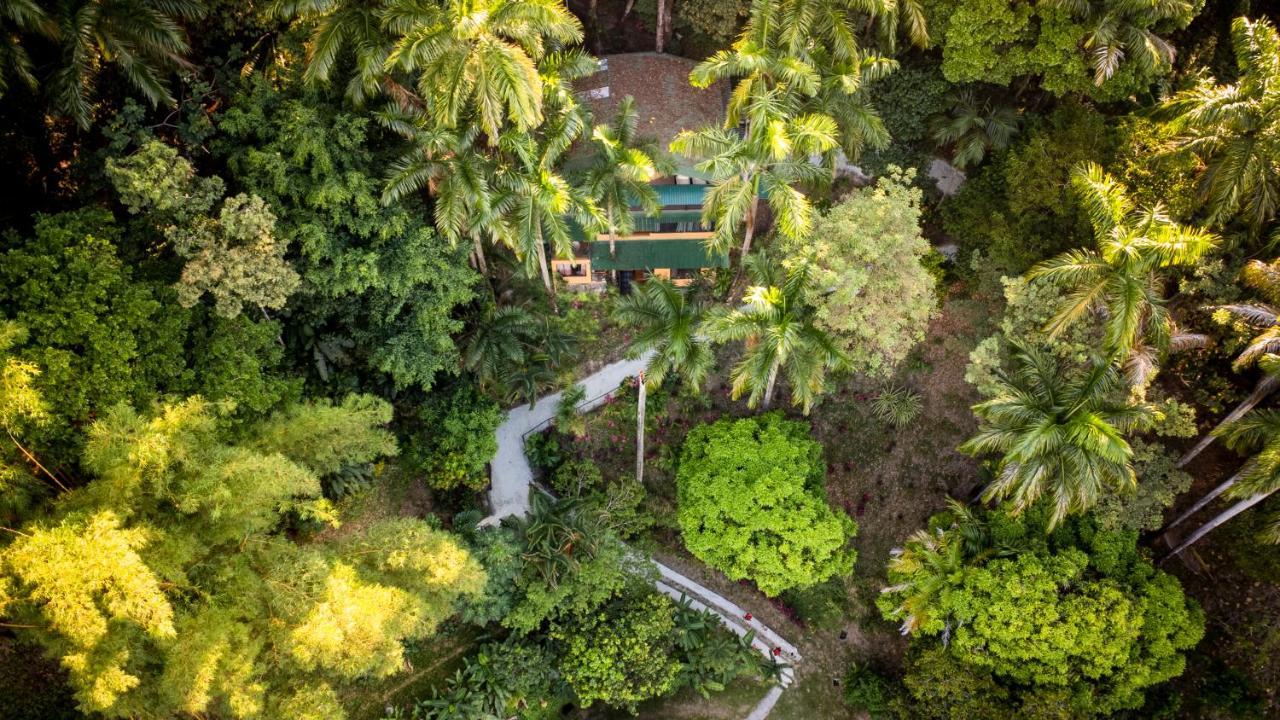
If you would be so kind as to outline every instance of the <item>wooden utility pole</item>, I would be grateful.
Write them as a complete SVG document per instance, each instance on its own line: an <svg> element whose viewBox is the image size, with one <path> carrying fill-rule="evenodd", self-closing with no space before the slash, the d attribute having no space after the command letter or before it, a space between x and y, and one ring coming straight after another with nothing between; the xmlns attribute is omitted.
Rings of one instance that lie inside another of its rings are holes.
<svg viewBox="0 0 1280 720"><path fill-rule="evenodd" d="M636 478L637 482L643 483L645 448L645 439L646 387L644 372L640 371L638 375L637 436L636 465Z"/></svg>

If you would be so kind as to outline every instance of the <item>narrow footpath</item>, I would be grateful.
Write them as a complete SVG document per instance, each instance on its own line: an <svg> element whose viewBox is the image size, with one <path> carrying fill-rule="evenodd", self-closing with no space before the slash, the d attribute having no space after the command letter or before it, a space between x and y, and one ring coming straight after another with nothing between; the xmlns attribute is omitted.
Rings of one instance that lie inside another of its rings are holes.
<svg viewBox="0 0 1280 720"><path fill-rule="evenodd" d="M530 510L529 494L533 487L533 471L523 450L526 435L545 427L553 419L560 402L561 392L539 398L532 406L522 405L509 411L496 432L498 449L491 464L490 503L494 513L481 523L490 526L511 515L523 516ZM687 596L694 608L713 612L729 630L740 636L755 631L752 645L766 657L788 665L781 673L779 685L773 686L745 720L764 720L794 677L793 667L801 658L796 648L753 616L749 621L747 610L678 572L655 561L660 576L655 585L659 591L677 600ZM648 364L650 353L634 359L626 359L610 364L579 382L585 389L585 401L577 407L579 412L587 412L603 404L625 378L634 376Z"/></svg>

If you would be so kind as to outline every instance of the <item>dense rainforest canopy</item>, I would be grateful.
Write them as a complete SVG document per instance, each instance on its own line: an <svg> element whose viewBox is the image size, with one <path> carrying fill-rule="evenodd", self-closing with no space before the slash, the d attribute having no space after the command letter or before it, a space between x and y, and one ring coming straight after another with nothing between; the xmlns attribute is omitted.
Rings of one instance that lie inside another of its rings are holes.
<svg viewBox="0 0 1280 720"><path fill-rule="evenodd" d="M1280 15L1266 2L1189 0L0 0L0 606L0 719L433 720L663 718L1280 718L1280 409Z"/></svg>

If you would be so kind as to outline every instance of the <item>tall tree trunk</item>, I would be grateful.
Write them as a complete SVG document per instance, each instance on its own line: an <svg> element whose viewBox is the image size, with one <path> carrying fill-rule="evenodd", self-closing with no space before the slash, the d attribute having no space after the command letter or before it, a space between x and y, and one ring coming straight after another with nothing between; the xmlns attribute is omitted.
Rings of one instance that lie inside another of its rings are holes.
<svg viewBox="0 0 1280 720"><path fill-rule="evenodd" d="M1227 416L1213 429L1215 431L1239 419L1250 410L1273 392L1280 386L1280 380L1269 374L1261 379L1252 393L1247 397ZM1198 443L1179 459L1177 467L1181 468L1189 463L1214 441L1216 436L1211 432L1205 435Z"/></svg>
<svg viewBox="0 0 1280 720"><path fill-rule="evenodd" d="M600 27L598 13L598 0L590 0L589 7L589 19L591 26L594 49L597 56L602 55L602 44Z"/></svg>
<svg viewBox="0 0 1280 720"><path fill-rule="evenodd" d="M744 261L749 254L755 230L759 204L759 198L756 196L752 198L751 205L745 220L745 225L744 240L741 253L741 259Z"/></svg>
<svg viewBox="0 0 1280 720"><path fill-rule="evenodd" d="M636 467L636 478L637 482L643 483L644 471L645 443L645 425L647 388L643 370L638 376L637 428Z"/></svg>
<svg viewBox="0 0 1280 720"><path fill-rule="evenodd" d="M664 53L665 44L667 19L669 12L668 6L671 0L657 0L656 34L655 41L655 51L658 53Z"/></svg>
<svg viewBox="0 0 1280 720"><path fill-rule="evenodd" d="M773 395L780 366L780 362L775 361L772 366L769 373L764 397L762 405L763 409L767 410L771 407Z"/></svg>
<svg viewBox="0 0 1280 720"><path fill-rule="evenodd" d="M481 275L487 278L487 267L481 234L477 232L473 234L474 254L477 264L477 268Z"/></svg>
<svg viewBox="0 0 1280 720"><path fill-rule="evenodd" d="M1166 533L1192 516L1207 505L1214 499L1233 486L1240 476L1239 471L1237 473L1202 497L1187 510L1165 526L1164 531Z"/></svg>
<svg viewBox="0 0 1280 720"><path fill-rule="evenodd" d="M1239 501L1203 525L1184 540L1166 556L1166 560L1179 554L1213 530L1239 514L1263 501L1276 491L1257 493L1246 499Z"/></svg>
<svg viewBox="0 0 1280 720"><path fill-rule="evenodd" d="M547 292L552 311L558 314L558 308L555 287L550 274L546 247L542 235L541 226L537 230L537 249L541 275Z"/></svg>
<svg viewBox="0 0 1280 720"><path fill-rule="evenodd" d="M610 258L616 260L616 230L612 205L607 209L607 217L609 232L609 248Z"/></svg>

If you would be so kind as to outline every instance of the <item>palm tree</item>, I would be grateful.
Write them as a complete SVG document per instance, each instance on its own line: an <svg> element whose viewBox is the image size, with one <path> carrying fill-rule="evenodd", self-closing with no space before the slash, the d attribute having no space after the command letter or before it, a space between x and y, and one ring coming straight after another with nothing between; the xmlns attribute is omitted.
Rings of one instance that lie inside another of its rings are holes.
<svg viewBox="0 0 1280 720"><path fill-rule="evenodd" d="M10 89L10 79L16 79L32 91L38 86L33 62L22 44L23 36L33 34L46 38L56 37L58 27L46 10L33 0L1 0L0 5L0 31L4 39L0 42L0 98Z"/></svg>
<svg viewBox="0 0 1280 720"><path fill-rule="evenodd" d="M501 307L490 305L472 325L471 331L463 340L462 367L475 374L481 390L492 395L502 395L508 372L526 362L529 346L536 332L536 317L525 309L513 306Z"/></svg>
<svg viewBox="0 0 1280 720"><path fill-rule="evenodd" d="M993 555L1006 554L1004 550L993 547L986 523L962 503L948 497L948 514L954 519L948 527L917 531L908 538L903 547L892 550L887 571L893 584L882 589L880 593L894 596L899 602L888 615L902 621L901 631L904 636L936 622L931 614L942 594L962 581L968 568Z"/></svg>
<svg viewBox="0 0 1280 720"><path fill-rule="evenodd" d="M1220 226L1234 217L1242 218L1256 234L1275 216L1280 196L1280 91L1280 37L1269 21L1263 18L1255 21L1242 17L1233 20L1231 36L1238 68L1238 79L1234 84L1220 85L1203 78L1197 86L1171 97L1161 108L1177 133L1172 149L1191 152L1204 159L1206 166L1201 187L1209 208L1208 222Z"/></svg>
<svg viewBox="0 0 1280 720"><path fill-rule="evenodd" d="M1280 386L1280 321L1280 313L1275 309L1280 300L1280 259L1269 263L1253 260L1246 265L1241 274L1245 284L1261 294L1266 302L1259 302L1227 305L1216 308L1236 317L1260 331L1237 357L1233 364L1234 370L1241 371L1256 363L1265 373L1251 394L1218 424L1216 431L1238 420ZM1179 460L1178 467L1185 466L1218 437L1215 431L1207 434ZM1224 483L1186 513L1167 526L1171 529L1230 486Z"/></svg>
<svg viewBox="0 0 1280 720"><path fill-rule="evenodd" d="M873 1L857 8L825 0L754 0L746 29L730 49L719 51L693 69L691 83L704 88L719 80L738 78L728 103L724 128L681 133L672 144L672 150L701 161L699 169L711 175L715 186L704 199L704 220L718 226L711 242L714 251L726 251L739 227L745 226L742 256L747 258L755 231L760 193L765 193L783 234L795 238L808 231L811 209L807 197L793 185L827 180L813 168L810 158L819 155L832 164L837 148L856 158L863 145L882 146L888 143L887 131L862 89L863 81L885 76L897 63L860 50L851 24L850 11L887 12L887 3Z"/></svg>
<svg viewBox="0 0 1280 720"><path fill-rule="evenodd" d="M638 334L631 344L632 351L639 354L652 350L654 354L646 368L646 382L651 387L659 387L669 374L676 373L686 381L696 392L714 363L714 355L705 337L700 334L701 308L688 294L664 279L654 277L650 279L630 295L618 298L614 305L613 315L621 325L638 328Z"/></svg>
<svg viewBox="0 0 1280 720"><path fill-rule="evenodd" d="M396 40L386 60L386 67L417 74L417 89L439 125L456 129L464 118L477 121L493 145L503 130L508 124L525 133L541 124L543 112L543 80L539 75L538 64L551 46L582 42L582 26L560 0L445 0L439 3L424 3L413 0L389 0L382 17Z"/></svg>
<svg viewBox="0 0 1280 720"><path fill-rule="evenodd" d="M984 500L1010 500L1018 513L1047 496L1052 504L1051 528L1068 515L1092 508L1105 486L1127 486L1136 482L1130 462L1131 450L1121 433L1147 424L1153 415L1150 406L1129 404L1115 399L1123 396L1121 378L1112 364L1096 361L1076 378L1064 378L1062 365L1051 354L1032 349L1018 350L1015 357L1016 369L1012 375L1002 375L999 395L973 407L981 423L978 433L959 447L962 452L973 454L1000 453L996 477L983 493Z"/></svg>
<svg viewBox="0 0 1280 720"><path fill-rule="evenodd" d="M545 154L536 154L533 163L523 159L500 169L497 181L503 204L508 210L511 234L508 238L516 255L524 262L527 273L540 275L552 306L556 308L556 290L550 273L548 247L554 256L571 256L572 246L567 217L577 214L585 225L592 226L599 213L589 198L567 181Z"/></svg>
<svg viewBox="0 0 1280 720"><path fill-rule="evenodd" d="M345 90L347 98L358 106L381 93L390 94L407 107L412 91L396 82L386 71L385 67L394 39L385 26L382 15L386 5L385 0L275 0L271 6L272 14L281 19L298 19L312 24L307 50L307 63L302 77L306 83L328 83L345 50L350 50L355 66Z"/></svg>
<svg viewBox="0 0 1280 720"><path fill-rule="evenodd" d="M494 177L496 165L491 158L473 145L479 131L473 125L462 133L436 126L425 113L416 108L402 108L393 104L376 116L382 124L404 136L410 143L409 149L393 163L382 196L382 203L389 205L412 193L425 190L434 200L433 212L436 229L455 246L464 236L470 238L475 266L483 276L488 274L484 241L486 234L495 242L506 236L508 229L495 202Z"/></svg>
<svg viewBox="0 0 1280 720"><path fill-rule="evenodd" d="M659 166L666 166L658 158L658 151L653 143L639 140L636 135L638 117L633 96L627 96L620 103L614 120L609 124L599 124L593 129L592 140L596 151L591 164L583 173L582 186L603 212L609 237L610 257L616 257L616 236L631 233L635 227L630 206L637 203L647 214L656 215L661 209L658 194L649 183L659 172Z"/></svg>
<svg viewBox="0 0 1280 720"><path fill-rule="evenodd" d="M702 329L715 342L744 342L744 355L732 370L732 394L735 399L749 391L748 405L753 408L762 402L764 409L770 408L778 375L784 371L790 384L793 404L802 406L807 415L816 398L825 390L827 371L848 368L848 359L829 335L815 324L815 312L804 300L813 282L811 265L802 262L780 270L762 253L749 257L746 263L748 273L755 284L747 290L743 306L736 309L716 308L703 323Z"/></svg>
<svg viewBox="0 0 1280 720"><path fill-rule="evenodd" d="M62 62L50 81L55 107L71 117L83 128L89 127L93 111L88 95L94 80L103 65L110 63L117 67L126 81L143 94L152 104L174 103L164 76L175 70L190 66L184 58L190 46L180 23L201 18L205 10L200 0L68 0L57 5L57 36L62 45Z"/></svg>
<svg viewBox="0 0 1280 720"><path fill-rule="evenodd" d="M572 145L582 137L587 127L587 117L572 91L571 80L591 72L595 65L588 55L579 51L549 53L542 64L544 118L536 133L530 133L511 128L499 135L496 150L492 204L498 211L502 232L500 237L524 263L529 276L540 275L552 306L556 310L556 294L548 259L548 244L554 256L570 256L572 251L568 218L573 217L588 233L597 232L604 226L603 213L583 189L570 183L560 170L560 160Z"/></svg>
<svg viewBox="0 0 1280 720"><path fill-rule="evenodd" d="M873 54L865 53L855 48L847 52L839 52L820 47L813 52L814 62L821 78L818 91L804 102L803 107L808 112L830 115L835 121L839 131L839 143L837 147L824 153L824 159L835 170L834 162L838 153L843 153L846 159L856 160L865 148L882 150L889 146L891 137L877 109L872 104L865 86L869 83L886 77L899 67L897 61Z"/></svg>
<svg viewBox="0 0 1280 720"><path fill-rule="evenodd" d="M1170 349L1174 326L1164 306L1162 268L1192 264L1217 244L1217 237L1198 228L1181 225L1169 218L1160 205L1137 210L1129 199L1125 188L1092 162L1074 169L1071 182L1092 222L1097 250L1071 250L1036 266L1029 272L1031 278L1043 277L1070 289L1062 307L1046 328L1053 337L1093 309L1105 315L1103 348L1110 358L1124 360L1137 345L1145 344L1164 352Z"/></svg>
<svg viewBox="0 0 1280 720"><path fill-rule="evenodd" d="M931 121L933 139L938 145L952 148L952 163L959 168L973 167L982 163L988 153L1005 149L1019 130L1020 120L1018 111L1011 106L994 102L990 97L980 98L972 87L960 90L953 96L951 107L947 112L933 117Z"/></svg>
<svg viewBox="0 0 1280 720"><path fill-rule="evenodd" d="M561 580L576 573L583 562L592 559L599 549L604 530L598 518L582 506L581 500L575 497L554 499L536 491L532 497L529 517L515 521L524 549L522 555L524 576L535 579L553 590Z"/></svg>
<svg viewBox="0 0 1280 720"><path fill-rule="evenodd" d="M1067 10L1090 28L1082 46L1095 72L1095 84L1100 86L1111 78L1124 60L1132 61L1143 75L1154 75L1159 69L1172 65L1176 50L1169 42L1148 28L1179 23L1184 26L1198 12L1198 6L1190 0L1171 0L1164 2L1127 3L1104 0L1051 0L1049 4Z"/></svg>
<svg viewBox="0 0 1280 720"><path fill-rule="evenodd" d="M1256 451L1235 476L1222 494L1238 501L1201 526L1171 551L1170 557L1178 554L1230 519L1259 503L1280 489L1280 411L1270 409L1251 412L1239 420L1216 431L1230 449L1240 452ZM1264 537L1270 542L1280 542L1280 517L1271 519Z"/></svg>
<svg viewBox="0 0 1280 720"><path fill-rule="evenodd" d="M826 179L821 169L809 161L810 155L819 155L837 147L837 127L833 118L824 114L797 114L798 102L784 91L773 89L753 96L746 110L747 132L741 138L735 131L722 128L705 128L695 131L682 131L671 144L672 151L694 158L702 158L697 168L711 176L713 185L704 197L703 222L715 223L715 231L708 244L713 253L727 252L739 227L744 227L742 257L748 257L756 228L759 198L765 194L782 234L794 238L802 237L811 227L812 208L806 196L794 186L799 183L816 183Z"/></svg>
<svg viewBox="0 0 1280 720"><path fill-rule="evenodd" d="M1239 354L1233 363L1233 369L1240 371L1254 364L1264 355L1280 353L1280 312L1275 308L1280 302L1280 260L1274 260L1268 263L1253 259L1241 270L1241 277L1245 285L1262 295L1264 302L1225 305L1219 307L1259 331L1256 335Z"/></svg>

